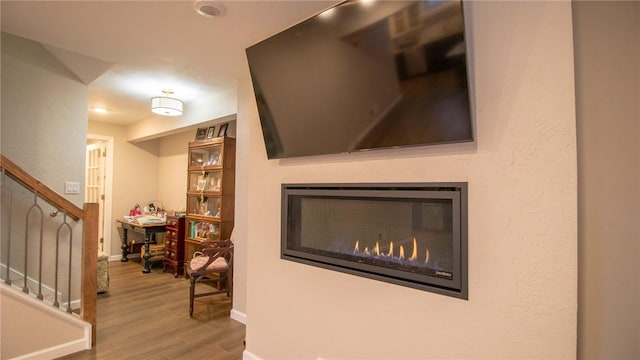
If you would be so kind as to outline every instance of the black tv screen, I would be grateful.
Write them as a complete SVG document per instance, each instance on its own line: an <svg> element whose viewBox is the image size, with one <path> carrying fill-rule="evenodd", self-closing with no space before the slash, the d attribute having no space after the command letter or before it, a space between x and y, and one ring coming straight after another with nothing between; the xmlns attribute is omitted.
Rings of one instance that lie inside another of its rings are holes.
<svg viewBox="0 0 640 360"><path fill-rule="evenodd" d="M246 52L268 157L272 159L352 152L373 149L453 143L473 141L473 134L467 77L466 50L462 1L366 1L347 1L247 48Z"/></svg>

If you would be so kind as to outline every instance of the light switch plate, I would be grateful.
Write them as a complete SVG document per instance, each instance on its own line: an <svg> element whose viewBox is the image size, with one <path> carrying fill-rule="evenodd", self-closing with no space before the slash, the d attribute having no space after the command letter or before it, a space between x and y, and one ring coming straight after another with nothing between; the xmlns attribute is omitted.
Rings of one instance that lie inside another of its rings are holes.
<svg viewBox="0 0 640 360"><path fill-rule="evenodd" d="M79 194L79 190L80 190L79 186L80 186L79 182L65 182L65 194Z"/></svg>

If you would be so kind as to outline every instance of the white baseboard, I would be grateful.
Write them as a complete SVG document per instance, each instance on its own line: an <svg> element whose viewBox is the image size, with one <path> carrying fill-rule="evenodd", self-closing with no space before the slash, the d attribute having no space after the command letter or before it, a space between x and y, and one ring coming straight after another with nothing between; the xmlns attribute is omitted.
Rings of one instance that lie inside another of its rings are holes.
<svg viewBox="0 0 640 360"><path fill-rule="evenodd" d="M247 320L246 314L243 313L234 309L233 308L230 312L230 318L241 323L245 325Z"/></svg>
<svg viewBox="0 0 640 360"><path fill-rule="evenodd" d="M243 353L243 360L262 360L261 358L247 350L244 350Z"/></svg>
<svg viewBox="0 0 640 360"><path fill-rule="evenodd" d="M26 360L51 359L55 359L81 351L91 349L91 345L87 346L86 340L82 339L63 344L53 347L17 357L16 357L11 360ZM89 339L92 337L89 335Z"/></svg>

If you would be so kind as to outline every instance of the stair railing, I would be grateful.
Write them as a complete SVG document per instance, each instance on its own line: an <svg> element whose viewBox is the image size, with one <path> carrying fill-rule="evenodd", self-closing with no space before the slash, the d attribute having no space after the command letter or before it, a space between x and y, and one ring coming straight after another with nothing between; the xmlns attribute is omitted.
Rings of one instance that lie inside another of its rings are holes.
<svg viewBox="0 0 640 360"><path fill-rule="evenodd" d="M66 312L76 316L91 324L92 332L92 345L96 344L98 228L99 205L95 203L84 203L82 209L77 206L29 174L0 153L0 187L2 191L2 219L3 223L2 238L3 248L7 252L0 259L6 269L3 275L5 284L21 288L23 292L33 295L37 299L59 309L60 305L59 297L66 298ZM74 253L74 231L81 225L81 235L80 249L79 284L73 283ZM22 211L24 211L24 233L12 233L13 223L17 222ZM72 307L72 288L79 288L79 310ZM54 279L46 283L43 279L43 269L46 265L48 269L53 267ZM43 206L51 206L54 210L49 213L50 219L45 221ZM53 299L47 299L43 294L43 285L52 291ZM59 288L59 277L66 275L66 288ZM55 238L55 251L45 251L44 244L53 244ZM60 224L52 223L61 211L63 215ZM37 283L37 290L32 290L29 284ZM32 201L26 201L29 192L33 194ZM37 275L31 273L33 267L37 267ZM12 180L18 185L9 184L8 178ZM34 240L34 228L37 235ZM36 240L37 246L32 245ZM36 256L38 260L32 260Z"/></svg>

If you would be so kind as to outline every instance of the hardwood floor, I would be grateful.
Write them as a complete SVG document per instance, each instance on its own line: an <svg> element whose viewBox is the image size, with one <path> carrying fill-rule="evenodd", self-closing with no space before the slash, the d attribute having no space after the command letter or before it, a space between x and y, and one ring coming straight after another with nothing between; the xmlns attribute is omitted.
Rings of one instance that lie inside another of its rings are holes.
<svg viewBox="0 0 640 360"><path fill-rule="evenodd" d="M189 281L183 277L175 278L169 272L163 273L157 263L149 274L143 274L141 263L134 261L124 262L109 262L110 283L108 293L98 295L97 344L91 349L64 357L61 359L170 359L242 359L245 325L230 319L231 301L225 294L204 297L195 299L193 319L189 317ZM198 285L197 290L201 287L205 290L207 285Z"/></svg>

